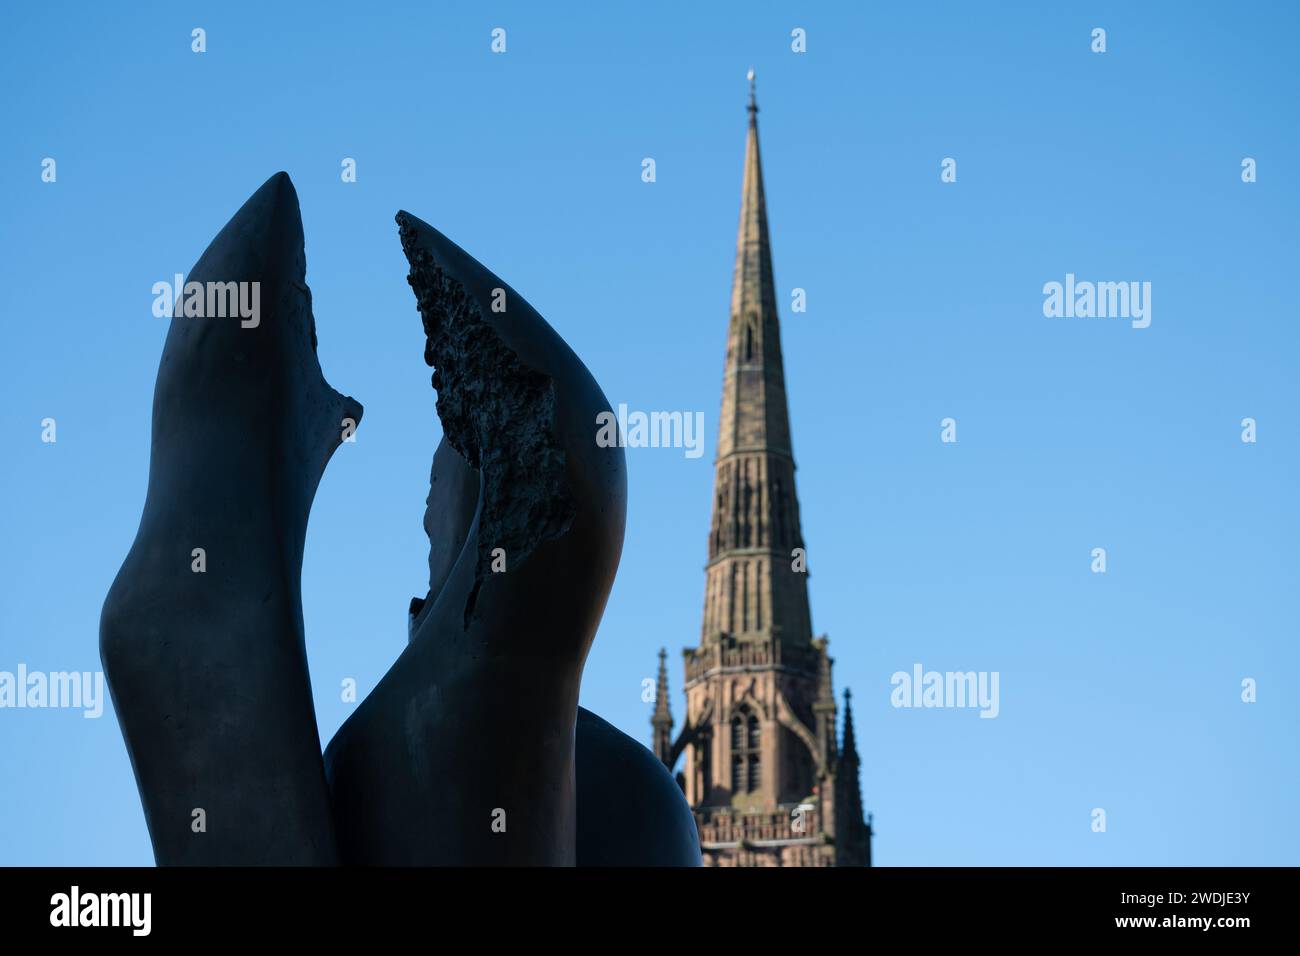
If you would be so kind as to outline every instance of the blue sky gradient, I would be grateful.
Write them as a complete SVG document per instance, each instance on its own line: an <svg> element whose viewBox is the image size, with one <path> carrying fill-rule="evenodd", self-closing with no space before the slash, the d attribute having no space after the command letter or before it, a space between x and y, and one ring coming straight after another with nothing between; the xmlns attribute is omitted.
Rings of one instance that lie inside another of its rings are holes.
<svg viewBox="0 0 1300 956"><path fill-rule="evenodd" d="M583 704L648 743L650 707L640 696L661 645L670 649L674 715L682 717L680 649L697 641L744 137L745 69L757 68L762 145L815 630L830 635L838 688L853 687L865 806L876 815L878 864L1300 864L1297 675L1297 252L1296 6L1289 4L916 4L671 3L543 8L542 4L46 4L9 8L0 36L3 316L0 501L0 670L98 670L98 609L136 530L146 485L152 389L167 321L151 316L151 284L188 270L216 232L271 172L288 170L300 194L323 369L329 382L367 407L356 441L336 453L315 500L303 576L308 649L323 739L347 717L340 681L371 689L404 645L406 604L428 581L421 518L439 425L393 214L403 207L446 233L526 296L583 358L615 406L705 412L706 453L629 448L629 520L623 562L583 683ZM126 751L112 714L0 709L0 864L151 864L152 856ZM891 708L889 675L919 662L929 669L1000 672L1001 714ZM1042 285L1065 277L1153 283L1151 327L1139 331L1120 319L1045 319ZM942 418L958 420L958 443L940 443ZM790 313L791 288L807 289L808 312ZM1094 547L1108 549L1107 574L1089 572ZM942 158L958 160L958 182L940 183ZM490 30L507 29L507 53L490 53ZM191 28L207 29L207 53L190 52ZM58 443L40 442L44 417L57 418ZM357 159L358 182L340 182L342 158ZM1091 832L1091 808L1107 809L1107 833ZM1244 677L1258 680L1258 703L1240 701ZM1246 416L1258 420L1258 443L1239 440ZM790 51L792 28L807 30L807 53ZM1246 156L1258 160L1258 183L1240 181ZM1107 53L1089 51L1096 26L1107 29ZM57 183L40 181L45 156L57 159ZM656 159L657 182L641 182L642 158Z"/></svg>

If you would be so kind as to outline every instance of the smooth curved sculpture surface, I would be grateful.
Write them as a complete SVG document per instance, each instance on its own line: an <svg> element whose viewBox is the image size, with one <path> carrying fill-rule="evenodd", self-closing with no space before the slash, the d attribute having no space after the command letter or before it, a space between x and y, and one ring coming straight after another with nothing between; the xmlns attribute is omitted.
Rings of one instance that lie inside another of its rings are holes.
<svg viewBox="0 0 1300 956"><path fill-rule="evenodd" d="M308 512L325 464L363 412L359 403L330 389L319 367L297 199L287 174L278 173L252 196L213 241L187 278L204 290L254 289L255 316L191 314L178 301L157 379L149 487L139 533L106 599L101 621L101 652L159 864L699 865L695 824L678 786L650 752L577 704L583 666L616 574L624 533L627 487L622 449L595 443L595 417L610 405L579 358L521 296L435 230L407 213L398 213L399 234L424 328L444 437L434 455L424 522L430 540L428 593L411 603L408 647L333 738L322 759L307 670L299 587Z"/></svg>
<svg viewBox="0 0 1300 956"><path fill-rule="evenodd" d="M701 866L701 852L698 829L693 815L676 780L650 750L591 712L579 707L577 726L577 775L578 801L577 865L586 866Z"/></svg>
<svg viewBox="0 0 1300 956"><path fill-rule="evenodd" d="M319 367L297 196L287 175L279 172L258 189L215 238L189 273L186 287L204 290L189 316L179 301L166 338L156 383L148 490L137 537L106 598L101 617L101 658L141 793L156 858L160 864L231 863L328 864L338 860L307 668L299 584L308 513L324 467L342 439L343 419L360 420L361 405L329 388ZM239 283L258 314L246 320L215 299L229 291L227 283ZM194 832L200 811L207 833Z"/></svg>

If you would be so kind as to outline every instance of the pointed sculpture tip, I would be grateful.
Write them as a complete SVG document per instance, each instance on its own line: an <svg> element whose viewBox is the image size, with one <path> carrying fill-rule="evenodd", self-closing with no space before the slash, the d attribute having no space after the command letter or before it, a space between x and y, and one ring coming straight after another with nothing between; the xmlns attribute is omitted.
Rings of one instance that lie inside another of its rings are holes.
<svg viewBox="0 0 1300 956"><path fill-rule="evenodd" d="M417 232L429 234L441 241L449 242L443 234L423 220L405 210L399 210L395 216L395 221L399 226L399 230L409 231L413 234Z"/></svg>
<svg viewBox="0 0 1300 956"><path fill-rule="evenodd" d="M398 227L399 237L404 250L409 255L418 233L429 231L429 226L417 217L404 210L399 210L394 217Z"/></svg>
<svg viewBox="0 0 1300 956"><path fill-rule="evenodd" d="M259 242L274 233L290 253L301 253L304 247L304 239L299 200L291 179L285 171L279 171L270 176L246 199L213 240L200 258L200 262L216 247L229 251L250 241L245 233L249 228L258 230ZM298 281L305 279L305 261L294 270Z"/></svg>
<svg viewBox="0 0 1300 956"><path fill-rule="evenodd" d="M395 217L402 246L409 259L417 247L437 260L439 267L453 271L468 267L486 271L484 267L466 253L444 234L424 220L404 210L399 210Z"/></svg>
<svg viewBox="0 0 1300 956"><path fill-rule="evenodd" d="M748 110L752 113L757 113L756 97L755 70L751 67L747 73L747 77L749 85L749 99Z"/></svg>
<svg viewBox="0 0 1300 956"><path fill-rule="evenodd" d="M295 187L287 172L280 170L269 177L246 201L235 217L267 214L268 210L284 210L296 223L295 230L301 232L300 204Z"/></svg>
<svg viewBox="0 0 1300 956"><path fill-rule="evenodd" d="M296 190L289 175L286 171L281 170L271 175L261 188L269 191L278 192L286 189L292 194L296 196Z"/></svg>

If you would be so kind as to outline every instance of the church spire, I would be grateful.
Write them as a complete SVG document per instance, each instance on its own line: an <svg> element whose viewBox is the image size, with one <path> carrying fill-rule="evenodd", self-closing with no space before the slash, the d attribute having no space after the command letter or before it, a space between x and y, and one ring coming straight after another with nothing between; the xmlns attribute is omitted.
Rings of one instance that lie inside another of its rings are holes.
<svg viewBox="0 0 1300 956"><path fill-rule="evenodd" d="M719 457L736 450L761 445L789 455L791 451L773 267L757 122L758 108L751 69L749 114L732 294L728 350L724 386L723 411L719 445ZM727 391L732 399L729 407Z"/></svg>
<svg viewBox="0 0 1300 956"><path fill-rule="evenodd" d="M808 566L800 525L764 185L757 126L758 107L751 70L741 203L723 382L700 646L683 649L685 712L677 738L672 739L664 652L660 651L653 751L672 771L679 751L685 762L678 778L694 815L707 865L854 866L870 862L870 828L863 822L852 716L846 716L844 749L838 746L840 729L828 637L813 637L807 588ZM790 810L809 802L816 811L812 830L795 828Z"/></svg>
<svg viewBox="0 0 1300 956"><path fill-rule="evenodd" d="M812 639L812 629L807 593L807 568L794 483L794 469L757 120L758 109L751 70L747 134L719 430L702 641L717 641L724 634L743 640L775 639L805 644Z"/></svg>

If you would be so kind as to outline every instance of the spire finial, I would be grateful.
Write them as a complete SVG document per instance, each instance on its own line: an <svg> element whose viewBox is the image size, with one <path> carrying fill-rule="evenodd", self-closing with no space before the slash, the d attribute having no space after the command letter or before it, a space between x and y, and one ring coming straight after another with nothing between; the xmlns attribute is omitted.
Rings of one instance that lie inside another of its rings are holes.
<svg viewBox="0 0 1300 956"><path fill-rule="evenodd" d="M747 77L749 84L749 92L750 96L748 108L749 112L755 113L759 110L756 104L755 79L755 71L752 67L748 70Z"/></svg>

